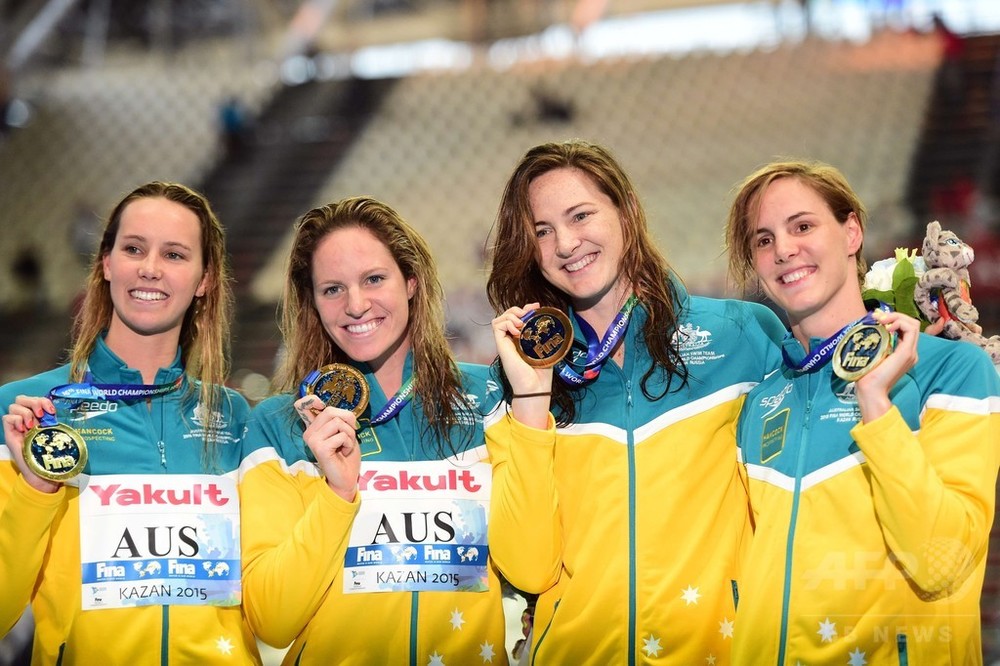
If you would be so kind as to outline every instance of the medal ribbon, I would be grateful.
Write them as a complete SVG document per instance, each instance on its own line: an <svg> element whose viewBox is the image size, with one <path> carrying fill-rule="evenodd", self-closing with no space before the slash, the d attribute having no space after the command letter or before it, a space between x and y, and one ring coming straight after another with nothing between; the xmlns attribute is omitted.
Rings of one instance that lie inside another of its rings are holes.
<svg viewBox="0 0 1000 666"><path fill-rule="evenodd" d="M309 394L310 390L310 385L320 376L320 370L312 370L300 383L298 390L298 397L302 398Z"/></svg>
<svg viewBox="0 0 1000 666"><path fill-rule="evenodd" d="M784 363L791 369L800 374L815 372L832 359L831 353L850 329L859 324L877 324L872 312L866 313L863 317L846 325L833 335L821 343L811 354L807 354L799 363L793 362L784 346L782 348ZM889 307L883 303L879 309L889 312Z"/></svg>
<svg viewBox="0 0 1000 666"><path fill-rule="evenodd" d="M410 401L415 384L413 376L408 377L399 390L383 407L376 416L371 419L370 423L372 426L379 425L388 421L395 417Z"/></svg>
<svg viewBox="0 0 1000 666"><path fill-rule="evenodd" d="M149 385L145 384L97 384L87 381L62 385L52 388L48 393L48 398L54 402L74 404L85 400L94 399L113 400L122 402L150 398L170 393L178 389L183 381L183 376L174 381L166 384ZM45 412L40 420L40 425L47 426L56 425L58 421L55 415Z"/></svg>
<svg viewBox="0 0 1000 666"><path fill-rule="evenodd" d="M582 374L573 368L565 361L560 362L556 367L559 377L565 382L572 385L583 385L597 378L602 369L604 364L619 340L627 331L632 311L638 303L638 298L633 294L626 301L615 320L605 333L603 339L599 339L593 328L576 313L573 314L586 339L588 351Z"/></svg>

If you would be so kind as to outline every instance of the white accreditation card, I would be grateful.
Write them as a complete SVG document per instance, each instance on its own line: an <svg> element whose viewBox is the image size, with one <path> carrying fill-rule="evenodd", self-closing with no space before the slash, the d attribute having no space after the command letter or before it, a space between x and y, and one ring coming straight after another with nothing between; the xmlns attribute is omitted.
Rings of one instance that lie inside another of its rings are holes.
<svg viewBox="0 0 1000 666"><path fill-rule="evenodd" d="M422 462L363 462L359 483L361 507L354 521L344 567L344 593L363 593L394 591L460 591L479 592L488 590L487 563L488 559L487 528L492 472L489 463L476 463L460 467L447 460Z"/></svg>
<svg viewBox="0 0 1000 666"><path fill-rule="evenodd" d="M152 605L197 605L234 606L241 602L239 501L235 479L223 476L207 475L102 475L80 480L80 523L82 575L82 608L86 610Z"/></svg>

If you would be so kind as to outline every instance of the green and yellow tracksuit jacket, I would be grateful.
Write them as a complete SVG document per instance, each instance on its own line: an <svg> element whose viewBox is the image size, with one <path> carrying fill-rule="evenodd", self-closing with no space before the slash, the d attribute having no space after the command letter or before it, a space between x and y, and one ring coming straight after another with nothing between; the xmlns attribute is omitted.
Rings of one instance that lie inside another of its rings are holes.
<svg viewBox="0 0 1000 666"><path fill-rule="evenodd" d="M832 374L831 363L810 374L798 374L783 366L748 395L738 432L750 493L756 532L743 571L743 584L734 642L734 661L741 664L794 665L798 664L903 665L982 664L979 606L1000 461L1000 381L986 353L970 344L921 335L918 345L919 362L891 389L892 410L870 423L862 424L853 385ZM783 343L794 364L805 356L802 346L791 336Z"/></svg>
<svg viewBox="0 0 1000 666"><path fill-rule="evenodd" d="M412 400L393 419L373 427L367 421L388 401L367 365L357 364L370 386L370 405L359 421L358 443L362 453L360 491L353 504L343 500L330 489L302 440L304 427L293 409L293 395L273 396L254 407L246 442L250 449L240 482L244 532L244 607L251 625L262 640L278 648L291 644L284 663L307 665L434 664L445 665L506 664L505 631L500 581L483 548L475 549L485 567L486 591L399 590L353 593L344 589L360 571L345 566L365 548L351 550L348 538L366 507L374 506L377 483L396 483L431 496L439 485L437 470L429 481L421 481L421 466L436 461L444 479L461 479L466 464L487 462L483 433L483 406L498 401L498 394L485 366L460 364L468 405L464 427L455 431L454 445L459 454L444 458L439 452L439 444L430 438L419 399ZM462 553L459 517L426 512L416 500L412 507L394 507L368 537L369 551L400 554L400 564L411 562L403 554L438 544ZM404 377L412 372L412 353L406 359ZM415 577L424 574L400 567ZM487 513L483 513L483 541ZM489 463L482 465L489 477Z"/></svg>
<svg viewBox="0 0 1000 666"><path fill-rule="evenodd" d="M0 634L9 631L29 604L35 621L32 664L136 664L170 666L190 664L260 664L255 642L238 605L146 605L122 608L82 609L81 487L98 486L102 475L128 475L137 486L117 490L134 493L128 501L143 502L144 475L153 480L172 475L205 475L228 471L235 488L242 438L249 409L242 396L228 390L215 415L204 414L185 380L176 391L149 400L125 401L90 399L59 410L59 421L79 430L88 445L88 462L82 475L68 481L54 494L36 491L23 480L5 444L0 451ZM183 528L187 539L200 527L164 524L122 538L117 552L107 554L111 558L155 549L167 561L192 554L192 545L202 537L184 542L178 537ZM143 384L139 371L129 368L99 339L88 364L92 384ZM0 401L4 414L17 395L46 396L51 388L69 383L69 367L65 366L0 387ZM213 469L207 469L202 456L203 431L207 426L216 430L218 450ZM159 370L155 383L168 385L184 375L179 355L171 367ZM137 602L152 586L138 580L124 589ZM163 500L162 492L144 499Z"/></svg>
<svg viewBox="0 0 1000 666"><path fill-rule="evenodd" d="M691 297L677 285L678 330L672 335L690 375L682 388L676 379L665 397L650 400L640 384L652 361L641 335L647 312L638 306L626 334L623 366L608 361L595 381L576 392L577 420L569 426L537 431L515 421L504 406L487 418L487 443L494 470L490 531L491 551L503 575L523 591L540 594L535 614L531 664L728 664L737 604L740 550L750 533L746 491L739 477L734 429L744 395L780 360L777 343L786 331L775 315L762 306L744 302ZM663 373L653 373L647 392L655 397L665 391Z"/></svg>

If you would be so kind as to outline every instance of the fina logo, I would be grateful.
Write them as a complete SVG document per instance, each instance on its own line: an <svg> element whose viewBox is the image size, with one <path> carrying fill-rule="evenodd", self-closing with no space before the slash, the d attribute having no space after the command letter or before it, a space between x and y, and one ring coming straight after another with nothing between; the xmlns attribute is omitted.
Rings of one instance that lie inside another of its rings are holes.
<svg viewBox="0 0 1000 666"><path fill-rule="evenodd" d="M404 547L394 546L390 548L397 562L407 562L416 559L418 555L417 549L412 545L408 545Z"/></svg>
<svg viewBox="0 0 1000 666"><path fill-rule="evenodd" d="M221 561L213 563L212 561L204 561L202 564L203 568L207 573L209 577L222 576L228 576L230 572L230 567L227 562Z"/></svg>
<svg viewBox="0 0 1000 666"><path fill-rule="evenodd" d="M138 574L140 578L146 577L147 575L152 576L156 576L160 574L161 570L161 564L156 561L150 561L148 562L133 562L133 568Z"/></svg>
<svg viewBox="0 0 1000 666"><path fill-rule="evenodd" d="M352 577L352 586L355 588L361 588L365 582L366 575L366 571L351 570Z"/></svg>
<svg viewBox="0 0 1000 666"><path fill-rule="evenodd" d="M690 323L682 323L678 328L673 335L672 343L677 347L679 351L686 351L700 349L708 346L711 342L712 333Z"/></svg>
<svg viewBox="0 0 1000 666"><path fill-rule="evenodd" d="M206 410L200 402L193 410L192 419L197 426L208 427L215 429L223 428L228 425L224 418L222 412L213 410L210 415L206 414Z"/></svg>

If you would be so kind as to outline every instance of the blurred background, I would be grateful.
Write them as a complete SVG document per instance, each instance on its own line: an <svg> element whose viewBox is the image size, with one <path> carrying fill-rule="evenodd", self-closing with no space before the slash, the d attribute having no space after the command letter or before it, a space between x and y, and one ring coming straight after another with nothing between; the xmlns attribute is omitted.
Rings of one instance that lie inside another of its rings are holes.
<svg viewBox="0 0 1000 666"><path fill-rule="evenodd" d="M895 247L919 248L927 223L936 219L973 245L972 292L986 334L1000 332L1000 2L992 0L195 0L0 0L0 384L64 362L74 310L107 212L122 195L149 179L179 180L205 192L227 228L237 296L232 384L254 401L264 396L279 348L276 314L291 229L297 216L314 206L357 193L372 195L392 205L427 238L439 262L455 349L462 360L489 362L493 358L484 270L485 247L503 185L519 156L536 143L580 137L609 146L631 174L643 198L655 236L675 269L696 294L738 296L728 286L721 231L733 186L754 167L780 156L817 158L841 167L870 209L871 223L865 246L869 262L891 256ZM1000 535L995 527L983 607L985 663L1000 663Z"/></svg>

